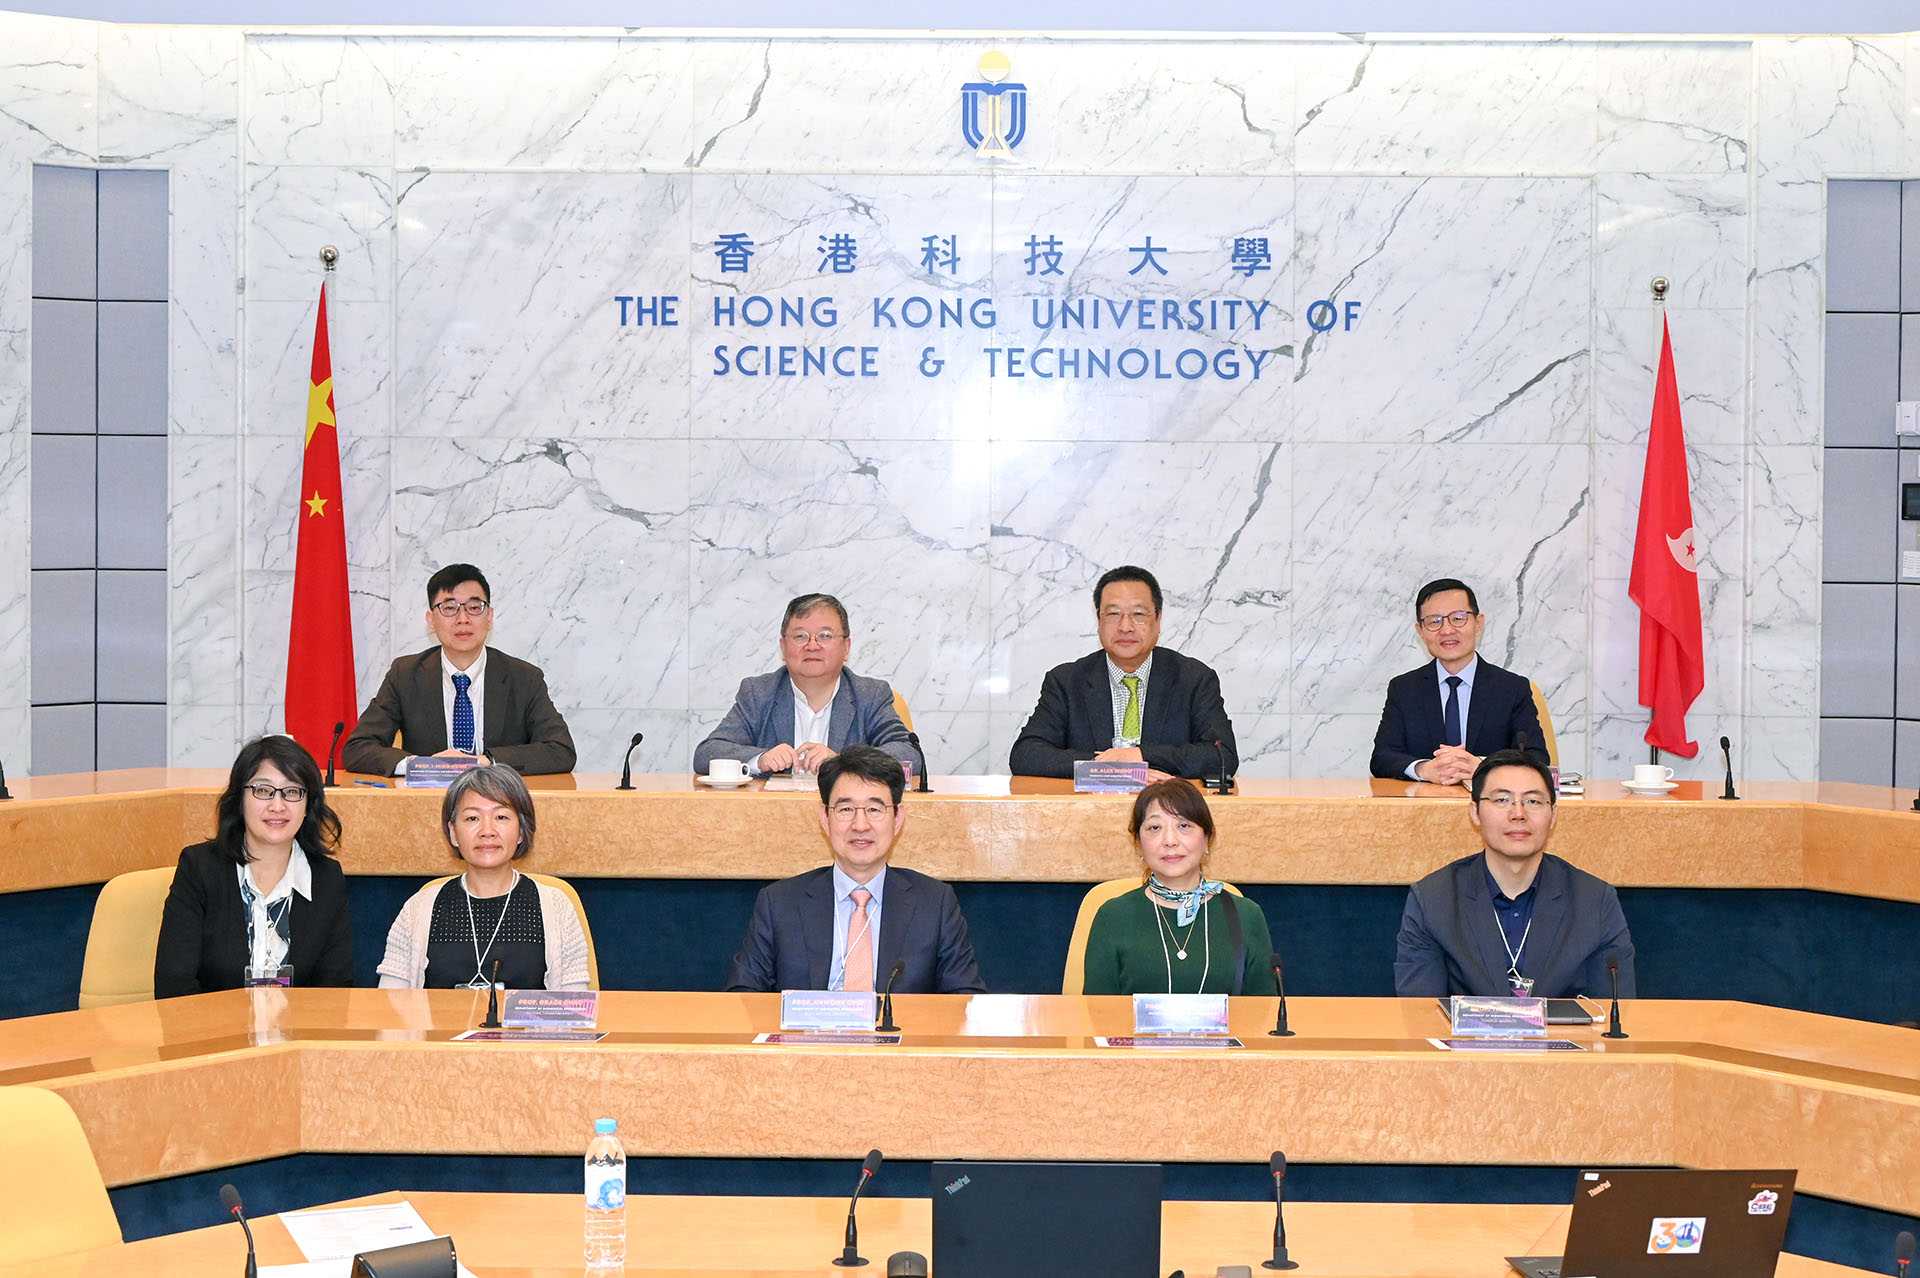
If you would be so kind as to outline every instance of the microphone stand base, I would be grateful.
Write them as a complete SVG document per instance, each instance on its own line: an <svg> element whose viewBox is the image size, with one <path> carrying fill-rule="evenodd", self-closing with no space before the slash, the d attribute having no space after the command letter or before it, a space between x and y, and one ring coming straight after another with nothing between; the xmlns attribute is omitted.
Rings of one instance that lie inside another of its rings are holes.
<svg viewBox="0 0 1920 1278"><path fill-rule="evenodd" d="M1291 1261L1288 1257L1286 1249L1282 1248L1278 1250L1272 1259L1261 1262L1263 1268L1273 1270L1290 1270L1299 1268L1298 1263Z"/></svg>
<svg viewBox="0 0 1920 1278"><path fill-rule="evenodd" d="M1295 1032L1290 1029L1284 1028L1278 1028L1268 1031L1268 1036L1279 1037L1288 1037L1295 1036Z"/></svg>
<svg viewBox="0 0 1920 1278"><path fill-rule="evenodd" d="M870 1261L855 1254L847 1254L833 1260L832 1264L837 1267L857 1267L866 1266Z"/></svg>
<svg viewBox="0 0 1920 1278"><path fill-rule="evenodd" d="M1622 1040L1630 1038L1629 1034L1623 1031L1614 1031L1610 1030L1602 1033L1601 1037L1614 1040Z"/></svg>

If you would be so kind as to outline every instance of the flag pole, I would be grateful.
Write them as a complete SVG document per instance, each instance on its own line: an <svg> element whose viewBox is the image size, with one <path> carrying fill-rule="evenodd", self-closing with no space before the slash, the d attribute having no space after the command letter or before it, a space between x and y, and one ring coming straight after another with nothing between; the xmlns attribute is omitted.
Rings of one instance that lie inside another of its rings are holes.
<svg viewBox="0 0 1920 1278"><path fill-rule="evenodd" d="M1649 284L1653 300L1653 362L1657 371L1660 362L1665 330L1664 326L1666 298L1670 285L1669 280L1664 275L1656 275ZM1660 748L1656 745L1650 745L1649 762L1657 766L1660 762Z"/></svg>

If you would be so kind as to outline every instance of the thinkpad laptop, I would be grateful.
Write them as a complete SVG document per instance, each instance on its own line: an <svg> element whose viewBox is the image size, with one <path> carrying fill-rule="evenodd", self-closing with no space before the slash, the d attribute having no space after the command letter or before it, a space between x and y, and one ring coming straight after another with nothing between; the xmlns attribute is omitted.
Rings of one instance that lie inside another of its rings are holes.
<svg viewBox="0 0 1920 1278"><path fill-rule="evenodd" d="M942 1278L1005 1278L1009 1275L1043 1273L1052 1278L1159 1278L1163 1169L1159 1164L1035 1163L955 1161L932 1164L932 1271Z"/></svg>
<svg viewBox="0 0 1920 1278"><path fill-rule="evenodd" d="M1769 1278L1774 1274L1784 1239L1796 1175L1794 1171L1614 1169L1582 1171L1578 1178L1564 1257L1508 1257L1509 1265L1528 1278Z"/></svg>

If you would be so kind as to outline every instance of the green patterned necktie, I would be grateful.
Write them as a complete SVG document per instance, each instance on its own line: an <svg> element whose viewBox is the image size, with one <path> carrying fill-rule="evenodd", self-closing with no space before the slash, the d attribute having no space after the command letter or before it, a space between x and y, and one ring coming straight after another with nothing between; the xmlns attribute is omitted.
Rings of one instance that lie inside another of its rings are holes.
<svg viewBox="0 0 1920 1278"><path fill-rule="evenodd" d="M1136 675L1125 675L1121 681L1127 690L1127 700L1123 714L1121 737L1130 742L1139 742L1141 734L1141 722L1139 692L1140 678Z"/></svg>

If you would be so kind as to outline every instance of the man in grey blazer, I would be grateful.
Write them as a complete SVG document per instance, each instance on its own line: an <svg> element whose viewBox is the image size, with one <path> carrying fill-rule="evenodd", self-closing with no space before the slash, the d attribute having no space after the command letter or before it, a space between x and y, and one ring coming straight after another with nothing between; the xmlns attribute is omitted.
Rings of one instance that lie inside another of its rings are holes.
<svg viewBox="0 0 1920 1278"><path fill-rule="evenodd" d="M341 763L349 771L387 775L404 774L411 757L473 758L476 763L505 763L525 775L570 773L577 756L567 724L551 701L541 668L486 646L493 622L490 588L480 568L459 562L442 568L429 579L427 623L438 642L434 647L396 660L342 747Z"/></svg>
<svg viewBox="0 0 1920 1278"><path fill-rule="evenodd" d="M784 667L742 680L734 704L719 726L695 749L694 770L705 774L713 758L737 759L753 774L779 773L795 768L812 773L849 744L872 745L917 768L922 765L894 706L894 693L885 680L859 676L845 667L851 644L847 609L832 595L814 593L798 596L785 607L779 644Z"/></svg>
<svg viewBox="0 0 1920 1278"><path fill-rule="evenodd" d="M1501 749L1483 758L1471 781L1470 821L1483 837L1485 849L1434 871L1410 888L1397 941L1394 988L1399 997L1466 995L1478 996L1607 997L1612 991L1608 967L1617 964L1619 996L1635 997L1634 947L1614 887L1545 852L1556 814L1556 796L1549 767L1533 754Z"/></svg>

